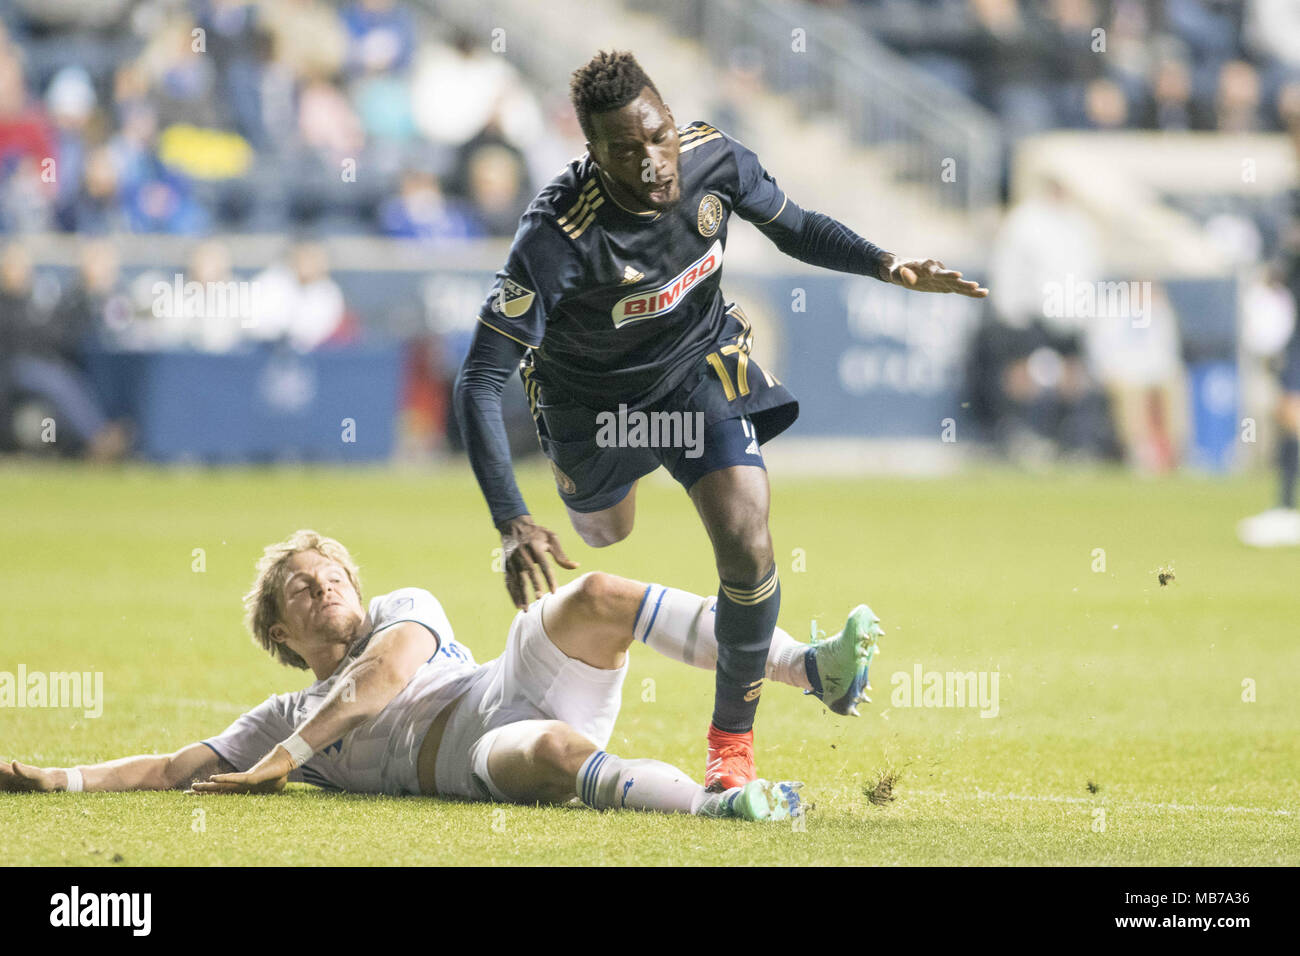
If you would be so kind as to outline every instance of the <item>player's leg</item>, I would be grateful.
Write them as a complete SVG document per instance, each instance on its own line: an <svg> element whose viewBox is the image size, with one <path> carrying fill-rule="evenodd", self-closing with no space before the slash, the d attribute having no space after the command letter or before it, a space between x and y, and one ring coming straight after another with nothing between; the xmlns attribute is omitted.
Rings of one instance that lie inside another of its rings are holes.
<svg viewBox="0 0 1300 956"><path fill-rule="evenodd" d="M857 703L867 700L869 667L878 650L878 640L886 634L874 612L864 603L851 611L841 632L808 645L797 640L779 626L775 626L766 661L764 678L802 689L820 700L836 713L857 716ZM643 643L665 656L707 670L716 670L718 646L715 634L717 598L702 596L652 583L644 587L641 608L633 625L633 641Z"/></svg>
<svg viewBox="0 0 1300 956"><path fill-rule="evenodd" d="M634 627L646 589L644 584L602 572L589 572L563 586L543 604L541 611L545 634L567 657L601 669L618 669L623 667L627 650L633 641Z"/></svg>
<svg viewBox="0 0 1300 956"><path fill-rule="evenodd" d="M1238 536L1243 543L1256 547L1280 547L1300 545L1300 512L1296 508L1296 494L1297 476L1300 471L1300 390L1288 390L1283 392L1278 406L1277 419L1279 427L1277 459L1279 479L1277 507L1244 519L1238 523ZM1295 385L1300 389L1300 354L1293 360L1297 368L1287 372L1295 378ZM1286 378L1283 384L1290 384Z"/></svg>
<svg viewBox="0 0 1300 956"><path fill-rule="evenodd" d="M752 753L752 731L768 654L780 607L780 590L768 524L770 493L765 469L754 465L735 465L710 471L688 489L712 543L720 582L716 606L715 633L718 647L713 720L709 732L709 762L705 783L728 788L755 776ZM746 419L733 419L712 428L715 440L731 441L730 430L750 428Z"/></svg>
<svg viewBox="0 0 1300 956"><path fill-rule="evenodd" d="M513 801L562 800L576 794L592 806L768 819L798 811L797 785L757 781L744 788L709 794L680 770L657 761L623 759L605 752L620 706L627 655L638 616L645 613L646 585L594 571L570 583L517 616L500 659L500 714L519 713L521 718L485 732L469 749L469 767L494 798Z"/></svg>
<svg viewBox="0 0 1300 956"><path fill-rule="evenodd" d="M780 819L800 811L798 784L761 781L724 793L711 793L676 767L652 759L623 759L598 748L592 741L560 720L526 720L502 726L474 746L481 752L473 755L478 776L496 798L519 803L563 803L577 797L594 809L644 810L720 817L735 816L753 820Z"/></svg>
<svg viewBox="0 0 1300 956"><path fill-rule="evenodd" d="M1296 494L1297 478L1300 473L1300 391L1283 392L1279 405L1278 416L1280 430L1279 441L1279 503L1282 508L1295 511L1297 501Z"/></svg>
<svg viewBox="0 0 1300 956"><path fill-rule="evenodd" d="M615 504L595 511L580 511L565 503L572 526L584 542L593 547L599 548L614 544L626 538L632 532L635 516L636 482L632 482L625 496Z"/></svg>
<svg viewBox="0 0 1300 956"><path fill-rule="evenodd" d="M541 607L546 635L566 656L604 670L622 668L628 647L637 640L671 659L712 671L717 665L716 598L593 571L565 585ZM866 687L869 666L883 632L872 610L862 604L851 613L843 631L813 645L800 642L778 626L774 630L765 666L765 677L812 693L838 713L854 713Z"/></svg>
<svg viewBox="0 0 1300 956"><path fill-rule="evenodd" d="M551 464L559 493L565 504L572 526L590 547L606 547L626 538L632 531L635 515L635 491L638 480L658 468L659 460L649 449L602 444L597 437L600 431L599 412L574 403L538 406L534 411L540 446Z"/></svg>

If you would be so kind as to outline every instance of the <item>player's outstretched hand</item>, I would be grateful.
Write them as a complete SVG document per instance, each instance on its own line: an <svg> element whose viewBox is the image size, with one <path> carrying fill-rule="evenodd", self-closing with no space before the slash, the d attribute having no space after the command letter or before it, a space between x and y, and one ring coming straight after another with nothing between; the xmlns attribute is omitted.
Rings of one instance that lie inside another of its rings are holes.
<svg viewBox="0 0 1300 956"><path fill-rule="evenodd" d="M0 792L52 792L60 789L56 776L57 771L40 768L23 764L17 761L0 762Z"/></svg>
<svg viewBox="0 0 1300 956"><path fill-rule="evenodd" d="M528 514L511 519L501 526L503 564L506 588L516 607L523 611L529 604L527 589L530 584L536 600L541 597L545 589L556 591L555 573L545 559L548 554L559 566L573 571L580 565L566 556L556 534L548 529L534 523Z"/></svg>
<svg viewBox="0 0 1300 956"><path fill-rule="evenodd" d="M934 259L905 259L893 256L881 266L881 278L888 282L915 291L939 293L955 293L977 298L988 296L988 289L981 287L977 282L963 279L961 272L945 269L942 263Z"/></svg>
<svg viewBox="0 0 1300 956"><path fill-rule="evenodd" d="M285 749L278 745L247 772L216 774L211 776L205 781L195 781L188 792L201 793L273 793L283 790L292 767L292 759Z"/></svg>

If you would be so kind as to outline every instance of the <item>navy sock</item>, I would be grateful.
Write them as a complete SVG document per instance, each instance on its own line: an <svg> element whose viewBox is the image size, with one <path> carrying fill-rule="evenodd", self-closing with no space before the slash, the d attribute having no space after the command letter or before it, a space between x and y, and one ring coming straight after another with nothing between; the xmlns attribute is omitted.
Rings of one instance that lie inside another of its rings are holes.
<svg viewBox="0 0 1300 956"><path fill-rule="evenodd" d="M1279 450L1280 482L1280 502L1282 507L1292 509L1296 508L1296 493L1297 475L1300 470L1300 437L1292 433L1284 433L1281 438Z"/></svg>
<svg viewBox="0 0 1300 956"><path fill-rule="evenodd" d="M775 566L754 585L738 586L722 582L718 593L715 618L715 632L717 643L717 660L713 725L719 730L732 733L745 733L752 728L761 690L769 647L776 624L780 605L780 585Z"/></svg>

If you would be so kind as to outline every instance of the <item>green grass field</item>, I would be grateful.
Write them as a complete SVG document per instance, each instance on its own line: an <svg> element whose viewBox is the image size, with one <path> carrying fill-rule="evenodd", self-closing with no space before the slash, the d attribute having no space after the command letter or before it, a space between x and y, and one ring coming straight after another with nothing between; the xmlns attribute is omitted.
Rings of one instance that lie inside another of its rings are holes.
<svg viewBox="0 0 1300 956"><path fill-rule="evenodd" d="M811 617L833 631L853 604L869 601L889 630L872 671L875 701L859 719L839 718L789 687L768 687L755 729L762 775L803 781L814 804L804 829L674 817L337 794L295 785L276 797L202 797L180 793L0 795L0 863L94 865L402 864L1300 864L1300 554L1252 552L1235 543L1234 520L1269 504L1268 479L1138 481L1113 472L1035 477L979 472L939 480L815 480L774 475L773 530L783 585L782 626L804 640ZM53 767L174 749L217 732L269 694L303 687L307 675L278 666L241 631L240 600L262 546L302 526L340 537L361 564L365 597L410 584L432 589L481 662L500 652L513 612L492 562L497 541L467 468L432 476L372 471L88 471L74 467L0 467L0 671L103 671L106 703L97 720L70 709L0 709L0 756ZM709 593L717 587L707 540L684 494L664 479L643 483L639 526L628 541L602 552L585 548L567 526L547 472L529 467L520 478L538 519L556 529L581 565ZM662 758L701 776L713 677L635 647L612 753ZM915 708L891 700L891 675L923 670L998 673L998 715L984 719L977 708ZM891 800L867 799L885 770L897 773ZM1177 581L1162 589L1154 570L1173 562Z"/></svg>

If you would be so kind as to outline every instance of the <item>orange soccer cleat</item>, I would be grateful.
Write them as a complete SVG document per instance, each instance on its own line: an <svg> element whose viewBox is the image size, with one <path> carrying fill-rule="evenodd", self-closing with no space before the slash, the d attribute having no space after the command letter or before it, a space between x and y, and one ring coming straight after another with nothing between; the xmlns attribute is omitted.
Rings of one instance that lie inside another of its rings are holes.
<svg viewBox="0 0 1300 956"><path fill-rule="evenodd" d="M705 787L712 791L721 791L744 786L757 778L753 756L753 730L743 733L732 733L719 730L710 724L708 735L708 747L705 780Z"/></svg>

